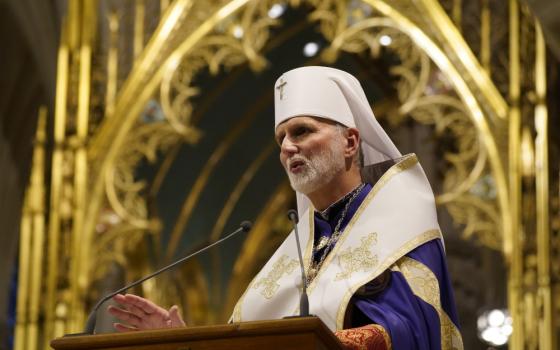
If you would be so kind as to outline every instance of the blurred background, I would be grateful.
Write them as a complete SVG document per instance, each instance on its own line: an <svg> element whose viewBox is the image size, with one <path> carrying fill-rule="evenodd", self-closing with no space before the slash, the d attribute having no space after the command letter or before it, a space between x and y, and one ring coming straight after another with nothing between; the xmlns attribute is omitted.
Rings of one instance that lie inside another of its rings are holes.
<svg viewBox="0 0 560 350"><path fill-rule="evenodd" d="M48 349L51 338L82 330L86 316L98 298L235 230L242 220L251 220L255 227L247 235L238 237L133 290L166 306L179 304L189 325L221 324L228 320L237 298L292 228L285 212L295 206L295 198L278 160L278 149L273 138L273 85L282 72L304 65L326 65L349 71L361 81L377 118L403 153L417 153L434 189L466 349L558 349L560 278L560 3L556 0L392 0L265 0L101 0L63 1L4 0L0 2L0 237L0 282L0 349ZM111 319L100 311L97 332L111 332Z"/></svg>

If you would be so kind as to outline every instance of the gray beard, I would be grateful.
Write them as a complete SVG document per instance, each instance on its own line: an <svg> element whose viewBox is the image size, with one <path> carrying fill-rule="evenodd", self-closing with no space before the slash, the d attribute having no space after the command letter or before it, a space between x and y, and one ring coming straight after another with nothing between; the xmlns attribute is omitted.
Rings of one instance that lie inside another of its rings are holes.
<svg viewBox="0 0 560 350"><path fill-rule="evenodd" d="M342 143L332 141L330 146L312 157L308 158L301 156L295 156L289 161L300 160L304 162L303 171L297 175L287 171L291 186L296 191L305 194L311 193L333 180L335 176L345 168L345 159L343 154L344 150Z"/></svg>

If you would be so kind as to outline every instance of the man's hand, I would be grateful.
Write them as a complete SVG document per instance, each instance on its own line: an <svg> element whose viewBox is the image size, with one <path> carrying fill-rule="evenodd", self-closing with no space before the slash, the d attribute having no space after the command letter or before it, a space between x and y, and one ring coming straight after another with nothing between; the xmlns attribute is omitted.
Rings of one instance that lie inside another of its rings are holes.
<svg viewBox="0 0 560 350"><path fill-rule="evenodd" d="M108 311L115 317L125 323L114 323L113 326L117 331L122 332L151 329L181 327L186 325L179 313L178 307L174 304L168 311L149 300L132 294L123 295L119 294L113 297L114 301L121 305L119 307L109 306Z"/></svg>

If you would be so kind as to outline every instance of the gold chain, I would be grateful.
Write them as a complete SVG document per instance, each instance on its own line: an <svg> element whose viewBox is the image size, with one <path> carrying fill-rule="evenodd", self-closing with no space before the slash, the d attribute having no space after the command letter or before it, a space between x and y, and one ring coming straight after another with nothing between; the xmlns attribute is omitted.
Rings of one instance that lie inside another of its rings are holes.
<svg viewBox="0 0 560 350"><path fill-rule="evenodd" d="M323 263L327 256L330 252L338 240L342 232L341 232L340 228L347 214L349 208L351 204L366 185L362 183L352 191L349 199L348 200L338 221L333 234L329 238L322 236L316 246L313 247L313 249L309 269L307 275L307 283L309 283L315 278ZM321 257L319 261L315 262L314 255L319 251L324 248L325 248Z"/></svg>

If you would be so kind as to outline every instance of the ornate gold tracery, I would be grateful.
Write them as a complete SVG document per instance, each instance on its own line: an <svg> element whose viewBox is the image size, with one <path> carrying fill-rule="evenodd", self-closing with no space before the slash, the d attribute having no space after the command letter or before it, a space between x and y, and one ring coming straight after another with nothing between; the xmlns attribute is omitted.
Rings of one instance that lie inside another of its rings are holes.
<svg viewBox="0 0 560 350"><path fill-rule="evenodd" d="M94 132L86 146L88 80L82 78L78 119L79 128L75 142L66 153L54 152L53 168L63 163L74 167L74 188L66 180L64 188L56 179L64 182L62 174L53 177L53 194L58 195L67 187L67 197L80 200L69 216L55 198L50 219L51 231L58 232L57 225L71 223L73 246L85 245L80 256L70 256L81 261L73 264L70 279L77 278L73 289L48 298L47 315L69 304L70 311L55 313L62 321L53 326L53 316L47 318L47 338L55 329L76 330L82 323L92 281L103 278L110 264L126 265L128 250L140 243L146 234L158 234L160 227L157 218L150 217L146 199L146 183L135 177L135 170L142 161L153 161L179 143L197 144L204 134L193 122L192 98L201 92L194 82L197 74L206 69L213 74L245 64L255 71L263 70L269 64L262 53L270 39L270 29L280 24L280 20L269 18L268 11L275 1L208 1L176 0L166 8L159 24L147 45L140 51L142 40L135 40L136 61L117 95L107 99L110 103L108 114ZM444 181L444 192L437 195L438 204L445 206L455 222L463 224L465 238L475 237L486 246L503 251L506 259L519 260L519 226L516 222L517 184L515 163L503 155L515 153L519 144L515 127L518 102L507 102L489 74L487 42L482 43L481 65L458 28L438 1L430 0L392 2L380 0L347 1L291 0L289 6L309 6L312 10L308 20L316 23L330 45L321 57L332 64L342 52L377 56L388 50L400 62L391 67L390 74L395 78L400 106L397 114L388 117L388 122L395 126L410 117L417 122L433 126L435 135L452 135L458 151L444 154L450 166ZM542 137L546 137L546 105L541 105L545 92L539 84L539 160L548 159ZM263 212L262 220L273 218L277 210L287 205L285 184L277 190ZM242 284L248 277L242 271L258 252L246 245L233 273ZM64 101L57 105L56 136L61 147L65 109L72 103ZM539 230L540 249L546 250L547 218L540 217ZM196 291L191 288L189 292L199 319L208 300L196 300ZM82 46L82 76L87 75L87 50L92 44L86 40ZM262 152L246 175L245 184L269 152L272 148ZM61 60L77 45L65 37L61 46ZM515 346L520 349L531 332L516 331ZM540 178L539 185L541 210L547 189L547 178ZM196 287L206 288L198 267L192 267ZM171 295L156 295L157 287L151 286L143 291L159 300L167 299ZM86 11L73 9L68 17L73 25ZM232 282L228 305L243 290ZM394 43L389 47L381 47L378 39L384 35L390 36ZM550 313L550 295L541 295L539 301ZM539 260L539 276L547 276L546 261ZM453 21L461 23L460 11L453 5ZM66 84L59 83L58 97L64 99ZM221 231L223 219L214 227L213 240ZM157 101L162 111L151 110L149 100ZM234 204L243 188L242 184L231 197ZM523 309L512 308L513 317L520 317ZM510 288L521 290L520 282L514 280ZM93 30L94 26L86 20L83 30ZM115 80L106 94L115 94ZM511 303L519 302L519 295L513 293ZM49 279L51 293L55 288L52 275ZM232 204L221 212L227 217ZM510 144L504 141L508 126ZM63 64L59 74L68 74ZM519 276L521 271L514 271L511 276ZM515 69L509 79L515 81ZM265 223L257 226L264 232ZM50 252L51 263L56 252ZM83 8L91 10L91 3ZM488 26L488 12L484 21Z"/></svg>
<svg viewBox="0 0 560 350"><path fill-rule="evenodd" d="M371 16L362 20L354 19L351 26L345 27L345 7L336 2L321 2L317 9L311 14L310 19L320 21L320 27L331 45L323 55L328 60L334 60L339 50L356 53L364 50L379 51L378 37L392 31L396 41L397 54L403 63L391 70L393 74L399 76L398 90L401 103L400 115L410 115L418 121L436 124L436 130L441 132L448 126L457 136L461 135L460 155L447 155L448 160L458 169L446 180L446 188L453 189L452 193L444 193L439 199L439 203L447 203L455 199L449 208L456 221L467 224L466 235L470 236L480 230L482 240L490 246L499 249L501 227L508 228L508 205L503 167L483 113L463 79L434 42L411 22L394 9L381 2L367 2L386 17ZM271 4L262 1L257 4L249 3L242 13L226 19L201 44L185 45L201 35L195 32L171 54L161 80L160 98L168 123L159 123L146 131L153 140L141 143L145 150L144 155L152 159L158 143L157 137L171 144L178 139L176 134L185 135L194 143L199 133L189 125L192 108L188 99L197 93L197 88L191 85L193 77L202 67L209 67L210 73L216 73L220 65L229 68L247 60L254 69L262 69L265 59L258 55L268 36L266 28L277 23L266 15ZM502 222L496 222L497 210L475 194L465 193L480 177L488 153L490 161L501 214ZM431 68L426 51L444 71L463 100L445 94L424 96ZM147 228L147 223L127 215L111 185L116 181L106 181L108 198L119 215L139 228ZM122 193L128 193L128 201L132 193L136 193L136 201L141 201L137 194L141 184L133 184L133 178L121 176ZM134 159L127 169L116 173L129 174L139 159L123 153L119 158L126 161ZM479 130L477 134L467 125L461 127L462 116L470 116ZM235 11L240 2L232 2L218 11L223 15L228 11ZM472 172L468 172L468 159L477 156ZM219 22L212 16L201 28L206 28ZM231 28L240 27L244 36L236 38ZM411 35L415 45L398 44ZM107 170L106 180L113 180L116 171ZM478 138L485 144L483 152L477 152ZM501 105L497 103L499 107L493 115L497 118L502 114ZM137 145L139 141L127 140L126 145ZM166 130L168 134L154 133L154 129ZM139 132L130 135L141 135L144 127L140 123ZM381 32L372 34L373 28L381 28ZM408 35L398 39L398 31ZM455 111L442 113L444 107ZM468 213L463 214L465 206L469 208ZM421 49L415 53L416 44ZM119 168L123 161L117 161ZM476 212L486 214L476 216ZM487 220L479 220L486 215ZM460 192L464 196L458 199ZM192 53L188 54L191 45Z"/></svg>
<svg viewBox="0 0 560 350"><path fill-rule="evenodd" d="M399 78L396 84L400 102L399 115L395 118L400 119L409 115L418 122L426 124L433 124L437 134L450 133L457 141L459 150L457 154L445 154L446 159L454 170L447 172L444 182L444 193L437 195L438 204L445 204L456 222L467 225L464 232L466 237L476 236L487 245L500 250L502 225L507 227L508 223L500 222L497 218L507 219L507 215L501 216L497 213L507 211L507 197L502 162L497 156L497 150L485 121L475 119L482 111L475 105L464 104L451 90L453 85L441 75L441 71L433 67L426 52L431 52L415 45L407 34L411 32L413 25L400 18L409 27L406 31L397 23L390 18L372 16L364 20L355 20L352 25L330 38L331 45L325 53L326 59L333 59L339 50L357 53L367 50L375 54L379 49L379 38L383 35L390 35L393 41L394 52L399 58L401 63L391 68L391 74ZM483 196L487 193L477 193L469 192L484 174L488 151L494 156L491 162L494 173L492 177L500 185L497 190L493 190L493 196ZM428 84L430 79L434 79L435 74L442 85L439 91L430 91ZM497 200L503 207L499 209L493 202L497 194L503 197ZM464 87L456 82L455 92ZM311 16L321 18L327 16L319 13ZM474 99L465 93L461 97L465 99ZM448 67L448 74L458 74ZM478 129L472 128L471 123L478 125ZM423 41L430 41L425 36ZM445 63L440 59L439 64ZM437 56L432 52L432 57Z"/></svg>

